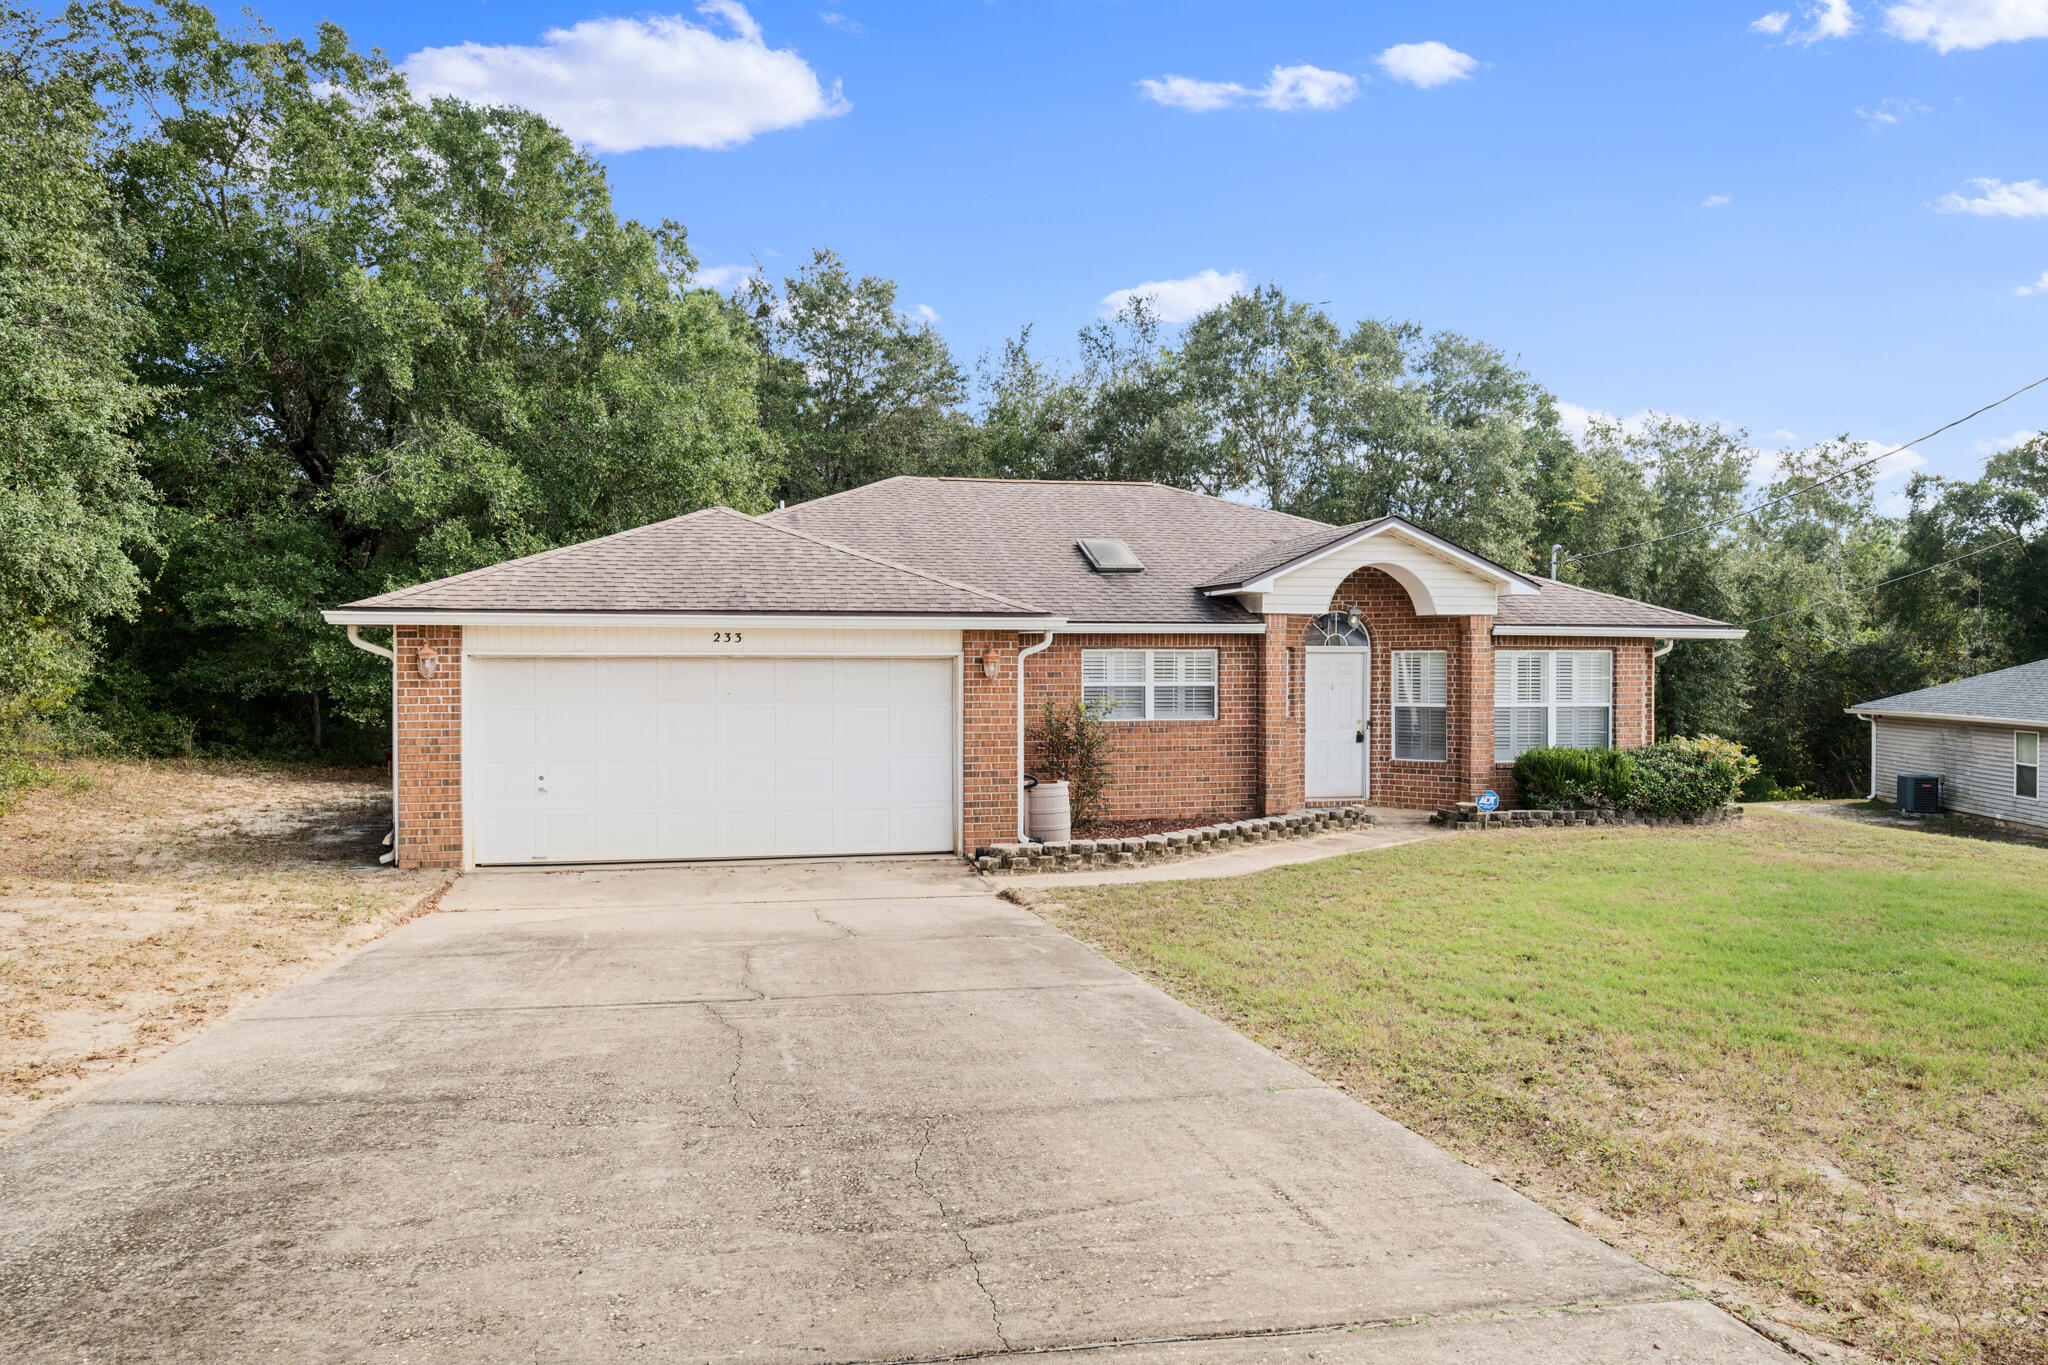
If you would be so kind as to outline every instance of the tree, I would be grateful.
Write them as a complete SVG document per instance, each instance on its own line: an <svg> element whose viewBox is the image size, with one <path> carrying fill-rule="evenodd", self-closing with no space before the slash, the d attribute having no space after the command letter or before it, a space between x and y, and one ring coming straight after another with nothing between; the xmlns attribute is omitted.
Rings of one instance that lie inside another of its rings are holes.
<svg viewBox="0 0 2048 1365"><path fill-rule="evenodd" d="M763 359L759 386L761 422L787 454L776 483L776 496L795 503L898 475L974 472L971 426L964 412L965 378L939 334L928 322L915 322L896 309L896 284L874 275L855 278L836 254L822 249L777 291L762 278L752 276L736 298L752 314Z"/></svg>
<svg viewBox="0 0 2048 1365"><path fill-rule="evenodd" d="M104 177L105 118L95 97L102 54L84 37L94 15L77 9L55 24L11 8L0 12L6 52L0 55L0 728L61 707L90 667L98 618L132 616L142 585L129 553L151 543L151 500L127 432L156 399L126 362L149 326L139 304L136 239L114 208Z"/></svg>
<svg viewBox="0 0 2048 1365"><path fill-rule="evenodd" d="M647 228L614 215L602 168L543 120L520 111L412 101L399 74L325 24L314 42L222 30L202 7L176 5L141 87L148 121L116 159L116 191L147 242L154 333L136 368L171 397L140 431L147 473L164 498L165 522L148 612L120 637L126 678L148 680L130 707L198 716L207 740L238 746L321 744L326 709L374 726L387 704L386 673L319 621L322 606L719 503L765 507L773 448L755 423L756 359L747 334L716 295L688 287L694 267L680 227Z"/></svg>

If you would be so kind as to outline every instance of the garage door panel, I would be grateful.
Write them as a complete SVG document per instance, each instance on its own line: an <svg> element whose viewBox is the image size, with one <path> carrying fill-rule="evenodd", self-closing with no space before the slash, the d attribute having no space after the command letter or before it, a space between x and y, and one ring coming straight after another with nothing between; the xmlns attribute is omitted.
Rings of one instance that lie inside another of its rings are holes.
<svg viewBox="0 0 2048 1365"><path fill-rule="evenodd" d="M479 752L505 758L535 754L538 748L539 723L538 712L529 706L507 705L473 708L471 721L474 731L472 738Z"/></svg>
<svg viewBox="0 0 2048 1365"><path fill-rule="evenodd" d="M718 741L718 711L711 706L663 706L659 712L658 742L664 755L708 755L715 752Z"/></svg>
<svg viewBox="0 0 2048 1365"><path fill-rule="evenodd" d="M707 700L720 695L720 660L706 658L660 660L658 695L663 700Z"/></svg>
<svg viewBox="0 0 2048 1365"><path fill-rule="evenodd" d="M888 760L888 776L887 794L891 801L908 801L920 804L947 801L951 793L950 761L944 758L928 757L899 757Z"/></svg>
<svg viewBox="0 0 2048 1365"><path fill-rule="evenodd" d="M536 697L547 702L574 701L594 701L596 697L599 659L547 659L535 661L537 681Z"/></svg>
<svg viewBox="0 0 2048 1365"><path fill-rule="evenodd" d="M945 851L954 838L953 666L950 660L707 658L483 659L474 661L469 724L473 857L487 863L616 861Z"/></svg>
<svg viewBox="0 0 2048 1365"><path fill-rule="evenodd" d="M599 713L600 747L605 758L637 758L655 753L660 745L662 733L661 712L653 706L623 705L604 709Z"/></svg>
<svg viewBox="0 0 2048 1365"><path fill-rule="evenodd" d="M660 804L660 764L653 759L638 761L607 761L600 769L601 790L599 796L600 802L609 808L624 806L655 808Z"/></svg>
<svg viewBox="0 0 2048 1365"><path fill-rule="evenodd" d="M602 701L629 702L650 702L658 698L660 661L653 659L609 659L601 661L597 682L597 698Z"/></svg>
<svg viewBox="0 0 2048 1365"><path fill-rule="evenodd" d="M593 705L568 705L539 708L539 746L542 752L549 754L589 754L597 748L599 712Z"/></svg>
<svg viewBox="0 0 2048 1365"><path fill-rule="evenodd" d="M472 674L465 682L471 703L503 704L529 702L535 700L535 672L537 661L532 659L494 659L476 661Z"/></svg>
<svg viewBox="0 0 2048 1365"><path fill-rule="evenodd" d="M528 814L502 814L480 811L473 816L475 845L473 855L478 862L521 862L534 860L538 850L536 818Z"/></svg>

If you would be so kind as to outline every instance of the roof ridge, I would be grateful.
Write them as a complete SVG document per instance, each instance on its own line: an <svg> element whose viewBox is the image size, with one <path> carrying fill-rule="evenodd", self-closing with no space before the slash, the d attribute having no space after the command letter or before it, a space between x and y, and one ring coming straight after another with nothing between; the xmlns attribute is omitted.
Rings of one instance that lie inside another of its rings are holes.
<svg viewBox="0 0 2048 1365"><path fill-rule="evenodd" d="M734 512L754 524L778 533L797 538L947 587L967 592L1007 606L1035 613L1050 614L1043 608L1005 597L967 583L948 579L791 527Z"/></svg>
<svg viewBox="0 0 2048 1365"><path fill-rule="evenodd" d="M436 588L515 565L534 563L573 551L619 539L634 536L711 512L723 512L750 520L754 519L723 504L713 504L675 516L590 539L559 546L396 589L372 596L378 598L393 599L432 587Z"/></svg>

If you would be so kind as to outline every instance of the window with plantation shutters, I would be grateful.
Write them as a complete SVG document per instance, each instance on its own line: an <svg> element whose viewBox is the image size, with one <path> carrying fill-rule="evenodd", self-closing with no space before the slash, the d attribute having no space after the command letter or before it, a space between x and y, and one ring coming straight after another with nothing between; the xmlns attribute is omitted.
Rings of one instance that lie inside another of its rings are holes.
<svg viewBox="0 0 2048 1365"><path fill-rule="evenodd" d="M1608 651L1500 651L1495 654L1496 762L1509 762L1527 750L1546 747L1606 748L1612 745L1612 653Z"/></svg>
<svg viewBox="0 0 2048 1365"><path fill-rule="evenodd" d="M1394 758L1399 760L1444 761L1447 756L1447 654L1443 651L1402 651L1391 654L1393 690Z"/></svg>
<svg viewBox="0 0 2048 1365"><path fill-rule="evenodd" d="M1167 650L1111 649L1082 651L1083 701L1105 706L1105 719L1121 721L1144 720L1209 720L1217 717L1218 695L1217 653L1213 650Z"/></svg>

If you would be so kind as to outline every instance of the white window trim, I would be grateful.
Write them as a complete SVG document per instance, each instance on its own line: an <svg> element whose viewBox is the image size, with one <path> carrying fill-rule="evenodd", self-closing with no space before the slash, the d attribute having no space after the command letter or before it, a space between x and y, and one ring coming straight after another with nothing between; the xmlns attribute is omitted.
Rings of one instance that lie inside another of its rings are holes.
<svg viewBox="0 0 2048 1365"><path fill-rule="evenodd" d="M2013 761L2013 790L2015 800L2040 800L2040 732L2015 729L2012 735ZM2031 796L2019 792L2019 773L2022 768L2032 768L2035 776L2035 793ZM2021 738L2031 735L2035 740L2035 761L2031 764L2021 763L2019 755Z"/></svg>
<svg viewBox="0 0 2048 1365"><path fill-rule="evenodd" d="M1556 699L1556 663L1558 656L1570 654L1605 654L1608 658L1608 684L1606 744L1602 748L1615 748L1615 681L1614 652L1610 650L1518 650L1496 651L1494 659L1497 679L1503 654L1537 654L1543 657L1543 692L1547 700L1540 703L1511 701L1503 705L1495 692L1496 728L1499 710L1542 710L1544 714L1544 742L1536 747L1557 747L1556 713L1560 708L1579 709L1590 704L1580 701L1561 703ZM1497 738L1494 761L1498 765L1512 764L1519 755L1512 755L1504 759L1499 757Z"/></svg>
<svg viewBox="0 0 2048 1365"><path fill-rule="evenodd" d="M1198 724L1215 722L1221 718L1221 672L1219 652L1213 648L1147 649L1124 647L1083 649L1082 694L1085 701L1089 684L1086 680L1086 656L1098 653L1129 653L1142 655L1144 659L1143 671L1144 715L1127 715L1113 714L1103 718L1108 723L1118 724L1135 723ZM1211 662L1212 711L1208 716L1179 716L1159 717L1154 715L1154 693L1160 686L1188 686L1184 684L1156 682L1154 657L1161 654L1194 654L1209 655ZM1112 686L1133 686L1137 684L1123 683Z"/></svg>
<svg viewBox="0 0 2048 1365"><path fill-rule="evenodd" d="M1442 765L1448 763L1448 650L1390 650L1389 701L1388 717L1391 730L1388 740L1390 761L1426 765ZM1435 710L1443 713L1445 745L1443 758L1402 757L1398 752L1399 736L1399 713L1403 708L1422 711ZM1400 659L1414 655L1442 657L1444 664L1444 702L1437 704L1402 703L1400 699Z"/></svg>

